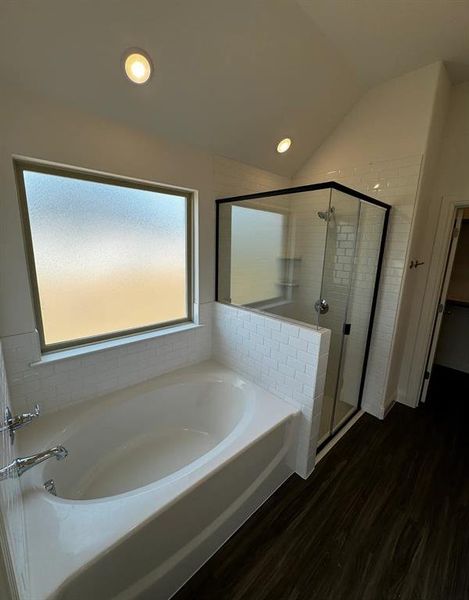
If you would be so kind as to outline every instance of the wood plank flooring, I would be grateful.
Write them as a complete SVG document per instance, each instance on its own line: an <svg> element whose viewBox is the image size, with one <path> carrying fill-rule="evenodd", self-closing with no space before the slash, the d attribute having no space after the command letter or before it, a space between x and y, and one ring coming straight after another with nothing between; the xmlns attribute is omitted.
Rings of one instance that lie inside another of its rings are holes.
<svg viewBox="0 0 469 600"><path fill-rule="evenodd" d="M307 482L294 475L277 492L173 598L181 600L469 600L469 377L444 369L437 369L431 384L430 397L425 405L415 410L397 404L383 422L365 414L321 462Z"/></svg>

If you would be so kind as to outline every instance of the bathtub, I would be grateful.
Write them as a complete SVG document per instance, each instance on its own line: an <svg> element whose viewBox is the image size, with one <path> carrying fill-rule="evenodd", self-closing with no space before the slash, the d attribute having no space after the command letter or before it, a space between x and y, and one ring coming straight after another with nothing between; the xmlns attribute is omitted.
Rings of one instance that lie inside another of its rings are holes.
<svg viewBox="0 0 469 600"><path fill-rule="evenodd" d="M61 443L70 451L65 461L50 460L28 472L22 478L33 599L94 600L143 598L168 599L292 473L288 458L294 444L297 409L213 361L191 366L117 392L43 417L23 433L19 453L28 454ZM54 479L57 497L44 490L44 481Z"/></svg>

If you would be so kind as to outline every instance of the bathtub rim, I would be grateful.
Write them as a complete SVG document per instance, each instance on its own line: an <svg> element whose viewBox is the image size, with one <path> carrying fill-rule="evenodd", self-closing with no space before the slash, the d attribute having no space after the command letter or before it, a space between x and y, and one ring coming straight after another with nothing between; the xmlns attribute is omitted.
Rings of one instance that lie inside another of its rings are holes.
<svg viewBox="0 0 469 600"><path fill-rule="evenodd" d="M174 482L184 477L203 466L207 462L213 459L227 447L239 434L241 429L245 428L254 416L254 408L253 403L248 401L246 408L243 412L242 416L230 433L210 450L191 462L161 478L139 487L108 496L93 498L67 498L59 495L55 496L51 494L44 489L44 484L34 480L32 487L42 493L46 494L52 502L75 504L89 503L88 504L111 502L113 500L120 500L157 490ZM37 471L38 475L36 479L44 480L47 467L47 462ZM62 444L67 447L67 438Z"/></svg>
<svg viewBox="0 0 469 600"><path fill-rule="evenodd" d="M283 416L273 415L271 411L263 417L270 426L266 427L264 423L260 430L253 424L240 435L248 438L229 450L223 448L223 457L215 457L216 464L208 460L197 468L197 476L189 475L190 479L181 486L182 478L173 481L165 486L170 495L162 502L160 498L149 508L150 490L143 494L132 495L123 504L121 498L112 495L108 500L112 503L120 504L120 511L124 505L126 512L131 502L130 511L143 516L130 518L110 533L106 530L106 539L93 544L89 547L80 547L78 552L68 558L63 566L55 566L52 575L46 572L43 576L40 566L44 564L42 560L38 562L39 547L44 535L48 535L47 525L42 523L33 529L30 539L35 538L35 545L28 549L28 558L38 565L33 572L34 582L48 600L55 598L64 585L107 552L114 548L133 534L135 530L142 528L176 502L184 495L203 483L212 475L223 469L226 463L238 457L275 429L288 421L292 421L291 425L287 425L292 431L300 409L293 404L289 404L265 390L238 373L210 359L192 367L186 367L168 375L175 378L186 377L202 370L204 376L208 373L226 377L227 375L254 386L259 391L261 405L265 402L273 401L274 412L278 412ZM41 488L39 491L29 482L26 487L25 509L27 513L26 520L32 522L47 505L57 506L62 510L46 515L46 521L64 514L62 508L72 520L83 522L81 517L90 518L89 510L98 504L102 507L106 502L85 501L60 502ZM45 438L50 439L50 432L38 432L26 447L30 451L32 445ZM70 413L67 409L61 412L62 419L67 419ZM55 422L53 435L61 435L59 428ZM72 529L67 525L66 535L70 539ZM124 390L127 392L144 384L138 384ZM59 551L54 544L52 557ZM78 409L75 405L71 414L75 415ZM68 509L77 509L70 513Z"/></svg>

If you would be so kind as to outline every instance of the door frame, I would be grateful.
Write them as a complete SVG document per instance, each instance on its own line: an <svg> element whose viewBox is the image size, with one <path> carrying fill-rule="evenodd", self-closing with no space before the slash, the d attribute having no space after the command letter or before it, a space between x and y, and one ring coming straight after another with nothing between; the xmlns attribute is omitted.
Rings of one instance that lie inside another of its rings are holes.
<svg viewBox="0 0 469 600"><path fill-rule="evenodd" d="M428 276L426 282L419 326L417 332L413 356L411 362L411 367L405 392L406 397L413 400L407 405L414 407L418 407L425 378L426 367L432 341L432 335L446 268L448 255L452 240L452 233L457 211L462 208L469 208L469 199L463 199L459 196L453 195L441 196L440 211L438 221L439 225L435 232Z"/></svg>
<svg viewBox="0 0 469 600"><path fill-rule="evenodd" d="M445 266L443 280L438 299L438 304L434 318L429 350L426 361L424 377L419 397L419 402L425 402L431 377L439 337L444 313L445 304L451 277L463 219L464 208L459 208L455 210L452 230L450 234L451 237Z"/></svg>

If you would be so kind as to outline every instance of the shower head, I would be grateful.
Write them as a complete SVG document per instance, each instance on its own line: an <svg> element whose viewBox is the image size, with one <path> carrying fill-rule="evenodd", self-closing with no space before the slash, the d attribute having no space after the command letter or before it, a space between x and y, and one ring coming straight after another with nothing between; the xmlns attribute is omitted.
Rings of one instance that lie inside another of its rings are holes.
<svg viewBox="0 0 469 600"><path fill-rule="evenodd" d="M333 217L335 210L334 206L332 206L326 211L318 211L317 214L319 218L324 220L328 223L332 216Z"/></svg>

